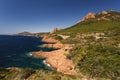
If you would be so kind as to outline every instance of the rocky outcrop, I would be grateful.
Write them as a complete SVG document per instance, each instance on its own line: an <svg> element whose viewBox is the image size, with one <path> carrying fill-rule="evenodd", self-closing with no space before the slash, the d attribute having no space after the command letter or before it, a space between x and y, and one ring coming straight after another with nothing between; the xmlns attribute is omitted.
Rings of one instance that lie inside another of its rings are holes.
<svg viewBox="0 0 120 80"><path fill-rule="evenodd" d="M91 13L89 13L84 17L83 18L81 21L85 21L87 19L91 19L95 18L95 14L94 14L90 12Z"/></svg>
<svg viewBox="0 0 120 80"><path fill-rule="evenodd" d="M59 42L59 41L53 38L48 38L47 36L43 36L42 38L42 42L52 43L56 43Z"/></svg>
<svg viewBox="0 0 120 80"><path fill-rule="evenodd" d="M97 18L98 22L100 20L105 20L109 21L110 19L105 16L110 16L110 13L109 15L107 11L103 11L97 14L99 15L103 15L101 17Z"/></svg>
<svg viewBox="0 0 120 80"><path fill-rule="evenodd" d="M45 58L45 61L44 62L54 69L59 72L61 72L65 74L77 75L81 75L79 74L78 74L74 68L74 65L72 61L66 58L65 53L66 55L69 51L67 50L71 48L69 44L63 44L59 42L59 41L52 38L49 38L45 36L44 38L43 36L43 41L48 43L46 44L44 44L43 47L47 47L51 48L49 47L55 48L59 48L61 49L51 51L49 52L37 51L39 52L34 52L30 55L32 55L36 57L41 57Z"/></svg>
<svg viewBox="0 0 120 80"><path fill-rule="evenodd" d="M100 14L104 15L109 13L106 11L102 11Z"/></svg>
<svg viewBox="0 0 120 80"><path fill-rule="evenodd" d="M54 29L50 32L51 34L56 32L62 30L61 28L52 28Z"/></svg>
<svg viewBox="0 0 120 80"><path fill-rule="evenodd" d="M56 71L61 72L66 74L77 75L77 73L74 69L74 65L72 61L66 58L65 54L64 56L65 51L62 49L58 50L57 50L49 52L41 52L43 51L35 52L32 54L37 57L41 56L39 57L43 56L41 57L46 58L45 61L45 63L49 64L49 66L56 70Z"/></svg>
<svg viewBox="0 0 120 80"><path fill-rule="evenodd" d="M89 12L91 13L89 13L85 16L82 18L83 19L77 22L78 23L82 21L84 21L88 19L103 20L110 20L104 16L103 16L99 18L96 17L96 14ZM97 14L101 15L107 15L109 13L107 11L103 11Z"/></svg>
<svg viewBox="0 0 120 80"><path fill-rule="evenodd" d="M101 20L105 20L109 21L111 19L105 18L105 16L102 17L97 19L98 21Z"/></svg>
<svg viewBox="0 0 120 80"><path fill-rule="evenodd" d="M58 29L56 28L52 28L54 29L50 32L53 33L54 33L58 31Z"/></svg>
<svg viewBox="0 0 120 80"><path fill-rule="evenodd" d="M63 44L59 41L53 38L49 38L45 36L44 36L42 40L42 41L46 43L42 45L43 47L54 48L60 48L69 47L71 45L67 44Z"/></svg>
<svg viewBox="0 0 120 80"><path fill-rule="evenodd" d="M58 48L56 49L61 48L62 48L70 46L69 44L62 44L59 42L58 42L54 44L51 43L47 44L43 44L43 47L54 48Z"/></svg>

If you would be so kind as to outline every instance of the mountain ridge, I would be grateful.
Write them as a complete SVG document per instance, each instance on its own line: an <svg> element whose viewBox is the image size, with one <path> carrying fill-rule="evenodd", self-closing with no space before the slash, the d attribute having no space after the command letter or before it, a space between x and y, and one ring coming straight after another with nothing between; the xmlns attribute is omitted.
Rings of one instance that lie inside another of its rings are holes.
<svg viewBox="0 0 120 80"><path fill-rule="evenodd" d="M87 32L91 32L94 31L92 32L96 31L94 32L98 31L102 31L100 30L107 31L109 29L116 28L114 27L119 27L120 23L119 24L120 18L120 12L115 11L111 10L107 10L109 11L104 11L93 14L94 13L88 13L88 15L87 15L82 19L75 24L69 27L62 30L56 32L56 34L63 34L68 35Z"/></svg>

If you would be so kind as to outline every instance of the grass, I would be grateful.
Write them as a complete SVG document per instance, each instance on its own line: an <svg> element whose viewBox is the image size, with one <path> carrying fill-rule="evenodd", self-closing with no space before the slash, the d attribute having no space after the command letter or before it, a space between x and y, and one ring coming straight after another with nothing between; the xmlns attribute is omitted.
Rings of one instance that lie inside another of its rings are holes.
<svg viewBox="0 0 120 80"><path fill-rule="evenodd" d="M80 23L73 26L69 28L62 30L56 33L59 34L64 34L74 36L79 33L93 32L101 32L102 30L102 32L112 29L110 28L114 28L120 26L120 22L112 21L100 21L92 23L90 22L91 23L87 23L83 24L85 23Z"/></svg>

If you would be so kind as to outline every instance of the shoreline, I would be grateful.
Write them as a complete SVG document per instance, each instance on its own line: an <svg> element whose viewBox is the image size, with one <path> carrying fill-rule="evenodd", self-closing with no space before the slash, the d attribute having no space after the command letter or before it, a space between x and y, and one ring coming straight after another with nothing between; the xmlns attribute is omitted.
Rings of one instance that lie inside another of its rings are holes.
<svg viewBox="0 0 120 80"><path fill-rule="evenodd" d="M51 64L46 63L46 60L43 60L43 63L47 65L48 67L53 68L49 65Z"/></svg>
<svg viewBox="0 0 120 80"><path fill-rule="evenodd" d="M46 59L42 62L45 64L49 67L52 68L58 72L60 72L66 74L75 75L79 75L74 68L75 66L72 61L66 58L65 53L67 53L65 49L67 46L67 48L71 46L67 44L63 44L59 42L59 41L52 38L43 37L42 40L42 41L47 43L49 44L45 44L41 45L44 47L51 48L60 48L58 50L48 51L50 52L40 51L34 52L29 55L31 55L35 57L42 57Z"/></svg>
<svg viewBox="0 0 120 80"><path fill-rule="evenodd" d="M47 48L51 48L55 49L51 51L50 49L50 51L44 50L42 51L30 52L27 54L29 57L40 58L40 59L43 58L42 63L46 65L45 66L56 72L62 73L64 74L77 76L81 77L85 78L84 77L81 73L77 72L77 69L76 71L75 66L73 62L72 61L72 60L67 59L66 55L65 54L69 52L69 51L72 47L74 45L68 44L63 44L59 41L52 38L49 38L45 36L46 37L42 36L44 37L38 37L36 38L41 38L41 42L43 42L43 44L37 47Z"/></svg>
<svg viewBox="0 0 120 80"><path fill-rule="evenodd" d="M60 72L66 74L75 75L79 75L74 68L75 66L71 60L67 59L68 58L64 55L69 52L66 51L67 48L70 48L71 45L59 43L61 42L52 38L43 37L42 40L42 41L48 43L46 44L41 45L44 47L51 48L59 48L59 49L47 52L43 51L32 52L34 53L30 54L35 57L41 57L46 59L42 62L45 64L49 67L53 69L58 72Z"/></svg>
<svg viewBox="0 0 120 80"><path fill-rule="evenodd" d="M52 68L50 65L50 64L47 63L46 60L43 60L43 63L49 67ZM28 56L35 57L35 58L37 57L32 54L35 52L32 52L28 53ZM39 57L38 56L38 58L39 58Z"/></svg>
<svg viewBox="0 0 120 80"><path fill-rule="evenodd" d="M67 59L66 58L65 54L64 56L63 53L60 53L64 50L54 50L56 51L48 52L41 52L43 51L38 52L34 52L33 55L35 57L42 57L46 59L42 62L45 64L49 67L57 71L58 72L60 72L66 74L74 75L78 75L76 71L74 69L74 65L72 61Z"/></svg>

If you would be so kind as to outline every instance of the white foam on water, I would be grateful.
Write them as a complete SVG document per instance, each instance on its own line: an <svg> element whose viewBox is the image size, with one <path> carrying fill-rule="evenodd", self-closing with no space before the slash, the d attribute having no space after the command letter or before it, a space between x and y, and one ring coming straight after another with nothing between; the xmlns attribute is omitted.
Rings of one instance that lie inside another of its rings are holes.
<svg viewBox="0 0 120 80"><path fill-rule="evenodd" d="M43 59L43 63L50 67L51 67L50 64L46 63L45 59L44 61Z"/></svg>

